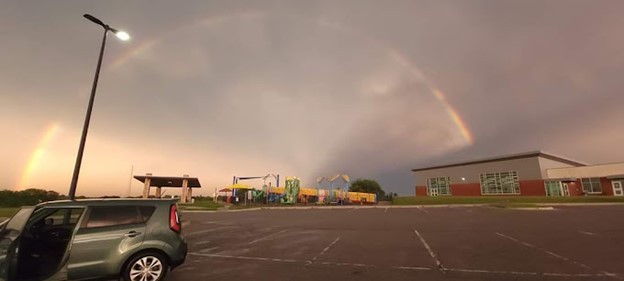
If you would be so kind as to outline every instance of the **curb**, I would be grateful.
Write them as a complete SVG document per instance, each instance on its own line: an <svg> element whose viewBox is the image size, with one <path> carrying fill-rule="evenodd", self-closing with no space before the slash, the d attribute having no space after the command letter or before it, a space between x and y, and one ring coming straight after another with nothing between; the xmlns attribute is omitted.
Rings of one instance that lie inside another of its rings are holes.
<svg viewBox="0 0 624 281"><path fill-rule="evenodd" d="M518 210L533 211L538 211L551 210L555 210L555 208L553 207L505 207L500 209L514 210Z"/></svg>
<svg viewBox="0 0 624 281"><path fill-rule="evenodd" d="M239 209L232 209L234 210L225 209L221 208L216 210L180 210L180 212L187 213L216 213L231 212L235 212L254 211L261 210L264 208L258 207L257 208Z"/></svg>
<svg viewBox="0 0 624 281"><path fill-rule="evenodd" d="M229 210L229 209L218 210L218 212L238 212L253 211L262 210L261 206L256 208L238 209Z"/></svg>
<svg viewBox="0 0 624 281"><path fill-rule="evenodd" d="M244 209L235 209L231 210L222 208L217 210L181 210L181 212L192 213L219 212L239 212L265 210L309 210L313 209L322 210L337 210L342 209L346 210L355 209L403 209L426 208L454 208L477 207L490 207L490 203L477 203L473 204L448 204L426 205L380 205L366 206L356 205L334 206L306 206L272 207L260 207ZM565 206L605 206L624 205L624 202L598 202L594 203L527 203L536 205L538 207L507 207L507 209L541 210L548 210L555 209L552 207Z"/></svg>
<svg viewBox="0 0 624 281"><path fill-rule="evenodd" d="M609 206L620 205L624 205L624 202L598 202L594 203L534 203L535 205L542 206Z"/></svg>

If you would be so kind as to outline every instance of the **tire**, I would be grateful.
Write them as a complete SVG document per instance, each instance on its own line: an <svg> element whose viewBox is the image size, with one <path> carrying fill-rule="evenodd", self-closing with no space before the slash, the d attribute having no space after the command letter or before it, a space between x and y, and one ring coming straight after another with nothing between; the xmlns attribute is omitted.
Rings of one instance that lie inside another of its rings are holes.
<svg viewBox="0 0 624 281"><path fill-rule="evenodd" d="M165 257L161 254L157 252L153 252L149 251L140 253L132 257L126 265L122 273L121 279L125 281L160 281L164 279L167 273L169 266Z"/></svg>

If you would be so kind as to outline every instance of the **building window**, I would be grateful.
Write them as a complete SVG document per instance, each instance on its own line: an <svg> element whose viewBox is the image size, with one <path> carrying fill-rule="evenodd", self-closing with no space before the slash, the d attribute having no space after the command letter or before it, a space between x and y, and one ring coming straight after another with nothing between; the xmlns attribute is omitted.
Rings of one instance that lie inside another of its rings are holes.
<svg viewBox="0 0 624 281"><path fill-rule="evenodd" d="M443 195L451 195L450 181L450 177L440 177L436 178L429 178L427 181L427 189L428 195L432 196Z"/></svg>
<svg viewBox="0 0 624 281"><path fill-rule="evenodd" d="M517 172L512 172L489 173L480 175L481 193L485 195L508 194L520 194L519 182Z"/></svg>
<svg viewBox="0 0 624 281"><path fill-rule="evenodd" d="M600 178L582 178L581 180L582 184L582 188L583 192L588 193L602 193Z"/></svg>
<svg viewBox="0 0 624 281"><path fill-rule="evenodd" d="M562 185L561 181L545 181L545 187L546 195L549 196L562 196L562 189L561 185Z"/></svg>

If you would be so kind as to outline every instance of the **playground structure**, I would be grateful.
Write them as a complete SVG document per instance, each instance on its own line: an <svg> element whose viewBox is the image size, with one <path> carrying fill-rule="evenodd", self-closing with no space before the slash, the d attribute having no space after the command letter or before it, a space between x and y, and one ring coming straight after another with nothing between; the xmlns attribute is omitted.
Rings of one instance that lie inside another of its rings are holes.
<svg viewBox="0 0 624 281"><path fill-rule="evenodd" d="M310 203L321 204L375 204L377 201L376 194L372 193L353 192L349 192L350 182L349 175L339 174L329 178L323 177L318 178L316 188L302 187L300 179L296 177L286 177L285 186L279 187L279 175L269 174L262 177L233 177L233 185L223 190L231 193L231 197L227 196L226 200L229 204L233 198L237 198L237 190L244 190L245 194L240 194L244 199L245 204L249 201L256 203L268 203L291 204L302 203L306 204ZM257 189L248 185L240 184L238 180L250 180L253 179L263 179L263 185L261 189ZM273 187L270 181L267 186L267 179L274 178L277 184Z"/></svg>
<svg viewBox="0 0 624 281"><path fill-rule="evenodd" d="M262 200L268 198L268 190L270 190L274 179L276 186L280 187L279 186L280 182L280 174L275 174L270 173L264 176L249 176L243 177L233 176L233 180L232 185L228 188L221 190L223 191L228 190L226 191L231 192L232 196L227 196L227 203L230 203L231 198L235 198L238 190L244 190L249 193L243 195L245 204L246 204L249 198L253 202L262 202ZM239 181L249 180L253 180L256 179L263 179L263 185L261 190L258 190L250 186L246 185L239 184Z"/></svg>

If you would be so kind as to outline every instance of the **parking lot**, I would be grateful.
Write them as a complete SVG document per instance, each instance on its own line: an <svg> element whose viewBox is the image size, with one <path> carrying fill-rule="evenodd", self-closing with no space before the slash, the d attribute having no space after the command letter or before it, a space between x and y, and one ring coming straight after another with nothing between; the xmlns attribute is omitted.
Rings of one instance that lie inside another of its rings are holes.
<svg viewBox="0 0 624 281"><path fill-rule="evenodd" d="M183 229L190 247L187 262L170 274L168 280L413 280L417 278L421 280L622 280L624 271L624 205L609 206L564 206L549 210L522 210L487 207L463 207L359 208L329 209L281 209L226 212L183 213L183 219L190 224Z"/></svg>

